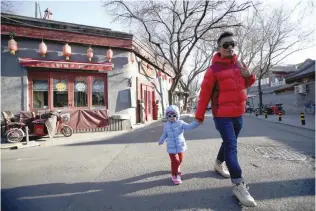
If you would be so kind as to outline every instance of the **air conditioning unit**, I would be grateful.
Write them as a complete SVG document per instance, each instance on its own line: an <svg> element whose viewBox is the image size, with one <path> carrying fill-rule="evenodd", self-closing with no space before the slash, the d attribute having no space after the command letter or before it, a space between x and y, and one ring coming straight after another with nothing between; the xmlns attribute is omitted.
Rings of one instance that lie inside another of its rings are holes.
<svg viewBox="0 0 316 211"><path fill-rule="evenodd" d="M300 84L302 85L294 86L294 90L295 94L306 94L307 93L306 86L305 84Z"/></svg>

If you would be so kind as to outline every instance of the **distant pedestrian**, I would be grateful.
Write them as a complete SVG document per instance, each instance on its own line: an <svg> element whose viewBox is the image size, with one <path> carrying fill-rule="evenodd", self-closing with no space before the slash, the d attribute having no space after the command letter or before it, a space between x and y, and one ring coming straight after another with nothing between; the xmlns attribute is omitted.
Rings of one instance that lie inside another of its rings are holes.
<svg viewBox="0 0 316 211"><path fill-rule="evenodd" d="M146 119L145 108L145 103L144 99L141 99L140 102L140 122L143 124L145 124Z"/></svg>
<svg viewBox="0 0 316 211"><path fill-rule="evenodd" d="M212 111L216 128L220 133L223 141L214 166L215 171L227 178L231 178L231 180L234 185L233 192L242 204L246 206L257 206L254 198L250 195L242 177L242 171L239 164L237 154L237 139L242 127L243 121L242 116L245 112L247 97L247 89L254 83L256 79L255 75L250 73L245 65L236 58L238 58L234 51L235 43L233 33L225 32L219 36L217 43L220 50L214 56L212 60L212 64L206 72L202 83L196 114L196 121L203 122L209 101L211 98ZM228 168L228 172L224 165L224 161Z"/></svg>
<svg viewBox="0 0 316 211"><path fill-rule="evenodd" d="M166 140L167 144L167 151L171 160L171 171L172 175L171 178L173 183L177 185L182 183L181 176L180 167L183 160L184 155L184 151L186 151L187 147L184 136L183 134L185 130L190 130L195 128L199 126L199 124L196 120L189 124L183 121L184 120L179 120L180 116L180 112L178 106L172 105L167 108L165 113L167 121L164 126L164 130L162 135L158 143L161 146Z"/></svg>

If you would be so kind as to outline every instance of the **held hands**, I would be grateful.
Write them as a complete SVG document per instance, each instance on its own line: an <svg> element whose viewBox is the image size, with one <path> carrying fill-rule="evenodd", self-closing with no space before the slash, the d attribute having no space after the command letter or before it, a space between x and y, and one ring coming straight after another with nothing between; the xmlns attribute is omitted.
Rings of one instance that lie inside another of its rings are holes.
<svg viewBox="0 0 316 211"><path fill-rule="evenodd" d="M203 123L202 122L200 119L196 118L195 119L195 120L199 125Z"/></svg>
<svg viewBox="0 0 316 211"><path fill-rule="evenodd" d="M249 70L248 70L245 68L243 67L247 66L242 62L241 63L238 59L236 63L237 65L237 67L241 70L241 74L244 78L248 78L252 76L252 75Z"/></svg>

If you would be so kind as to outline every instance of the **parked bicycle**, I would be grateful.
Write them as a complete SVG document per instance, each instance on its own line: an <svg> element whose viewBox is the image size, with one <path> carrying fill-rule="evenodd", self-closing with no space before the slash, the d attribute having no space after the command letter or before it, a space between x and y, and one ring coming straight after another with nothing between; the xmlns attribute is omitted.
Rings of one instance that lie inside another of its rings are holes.
<svg viewBox="0 0 316 211"><path fill-rule="evenodd" d="M311 100L309 103L305 104L306 109L305 107L305 109L306 113L311 114L315 114L315 102L314 104Z"/></svg>
<svg viewBox="0 0 316 211"><path fill-rule="evenodd" d="M268 105L264 105L264 103L260 108L260 104L258 104L258 108L254 109L254 113L258 113L257 114L268 112Z"/></svg>

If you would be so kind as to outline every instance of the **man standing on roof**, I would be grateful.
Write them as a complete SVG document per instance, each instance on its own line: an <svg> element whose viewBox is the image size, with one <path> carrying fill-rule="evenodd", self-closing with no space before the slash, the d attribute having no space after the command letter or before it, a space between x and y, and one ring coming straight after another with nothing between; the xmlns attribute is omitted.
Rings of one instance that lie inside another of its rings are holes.
<svg viewBox="0 0 316 211"><path fill-rule="evenodd" d="M221 135L223 141L218 154L217 157L214 168L216 172L227 178L231 178L231 180L234 185L233 192L242 204L246 206L257 206L254 198L250 195L242 177L242 171L239 165L237 155L237 138L241 130L243 122L242 116L245 112L247 97L247 93L246 89L252 85L256 79L255 75L249 72L245 64L237 60L237 56L234 52L235 43L233 33L229 32L223 32L217 40L219 51L214 56L212 60L212 64L208 69L205 74L201 87L197 109L195 117L198 122L203 122L209 101L211 100L212 111L216 128ZM225 161L228 169L228 172L224 165Z"/></svg>

